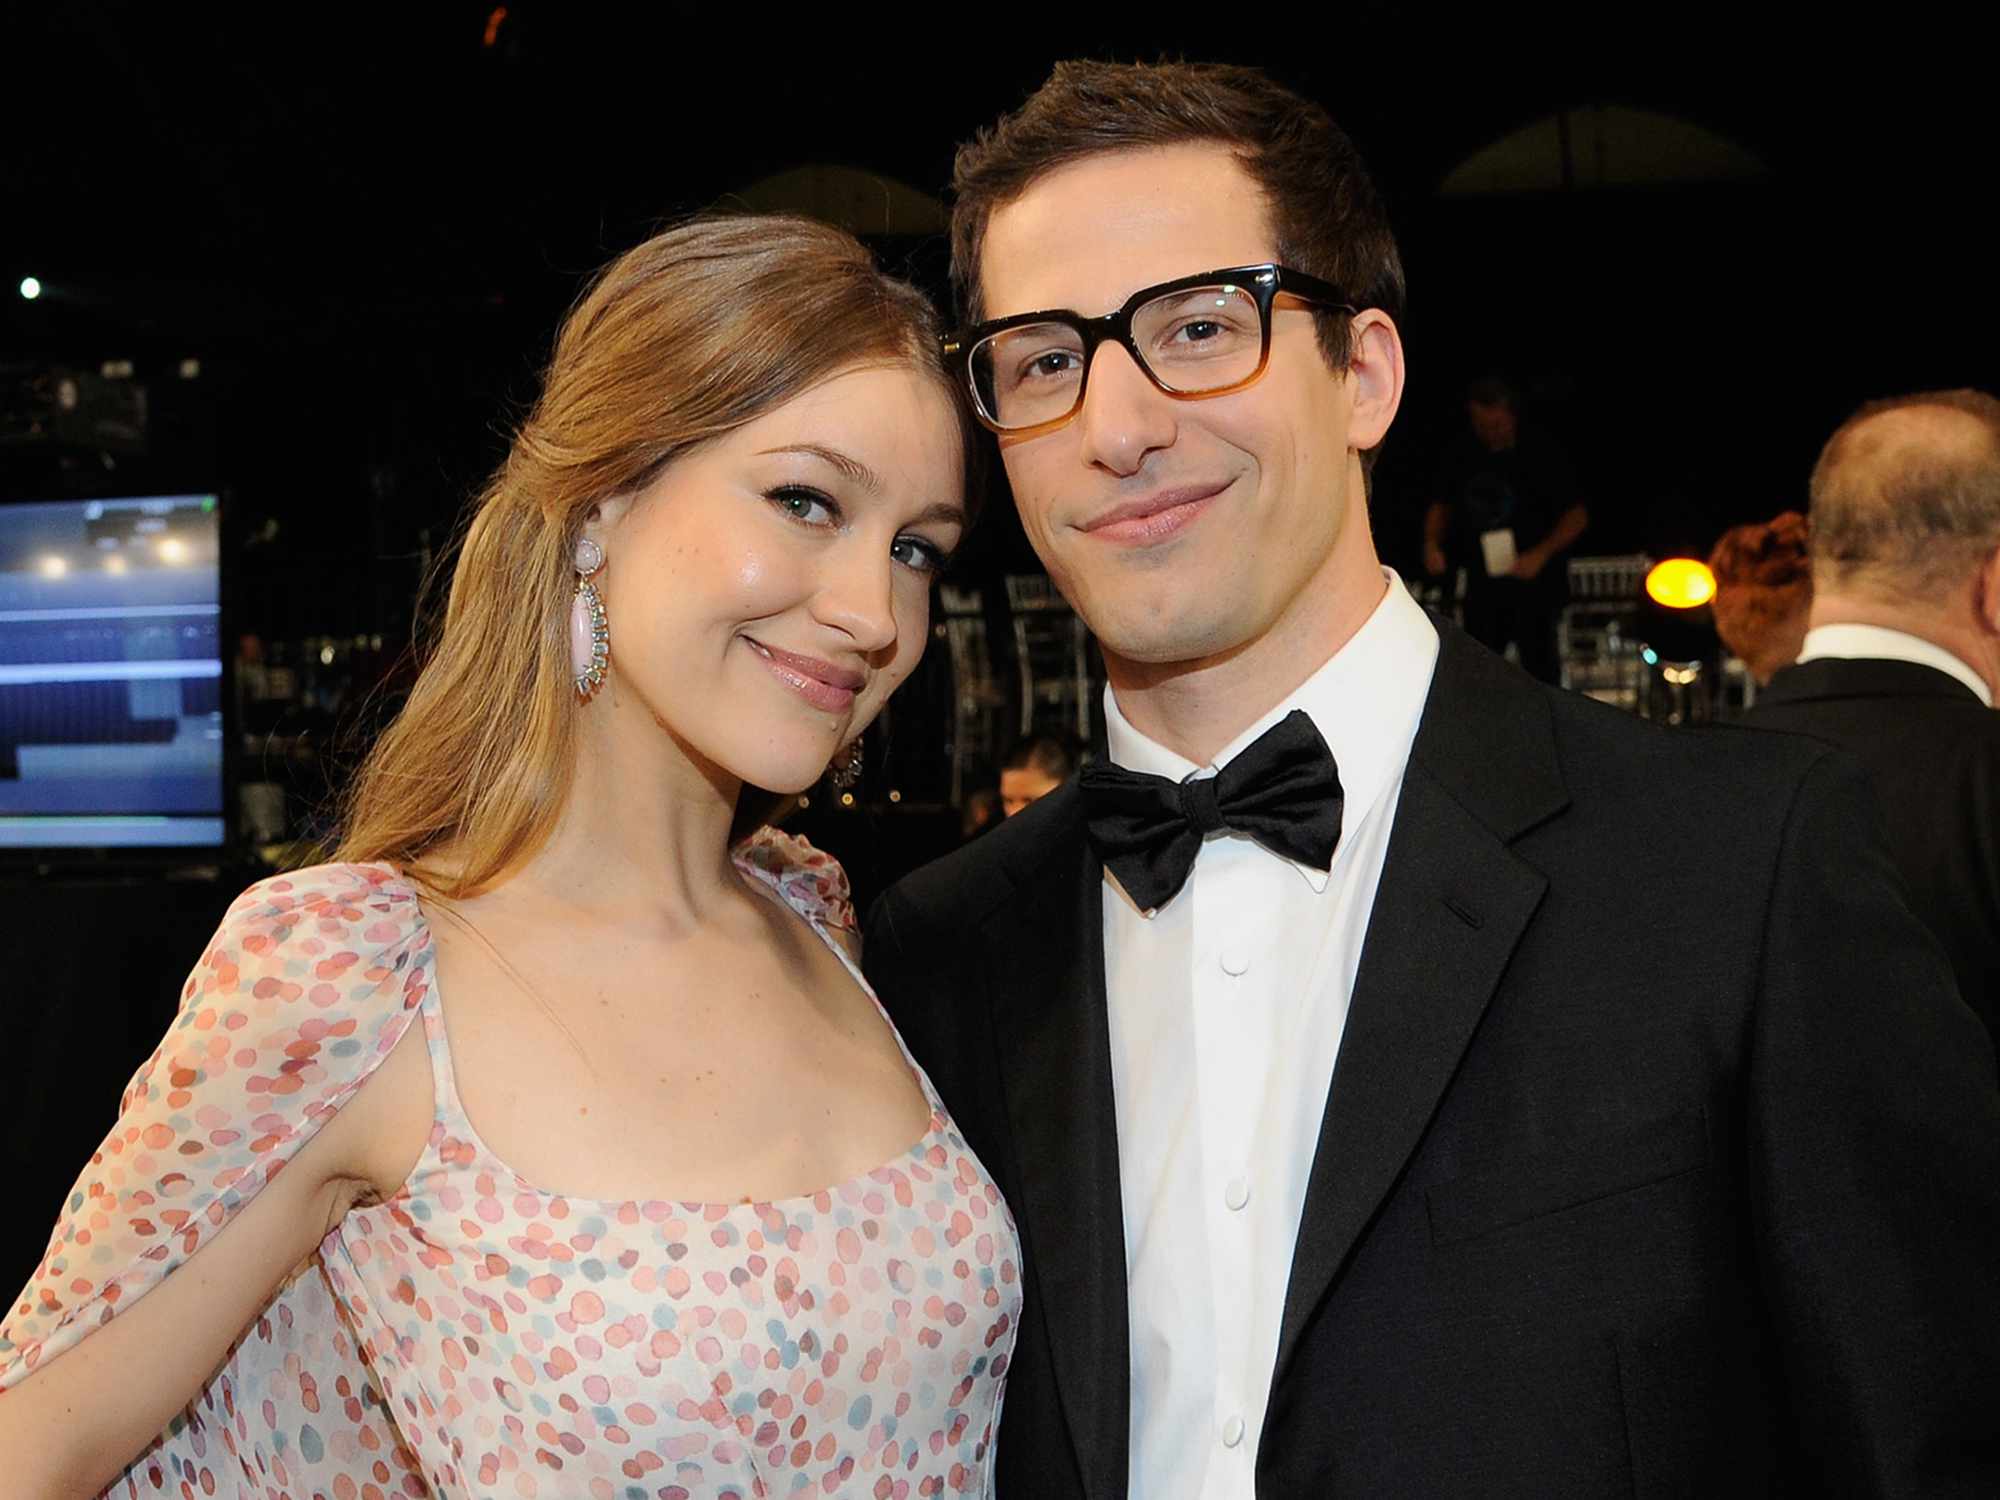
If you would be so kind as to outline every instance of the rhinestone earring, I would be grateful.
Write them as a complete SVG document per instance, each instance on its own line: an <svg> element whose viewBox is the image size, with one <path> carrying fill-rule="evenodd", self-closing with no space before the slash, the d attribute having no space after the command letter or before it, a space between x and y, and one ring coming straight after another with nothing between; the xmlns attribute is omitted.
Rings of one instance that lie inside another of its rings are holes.
<svg viewBox="0 0 2000 1500"><path fill-rule="evenodd" d="M864 747L862 739L858 737L840 751L829 766L829 779L834 789L843 791L851 789L861 780L864 763Z"/></svg>
<svg viewBox="0 0 2000 1500"><path fill-rule="evenodd" d="M591 579L604 568L605 558L601 545L586 537L578 539L573 562L576 574L576 585L571 607L569 631L574 684L579 700L587 701L601 685L606 674L609 655L608 625L602 601Z"/></svg>

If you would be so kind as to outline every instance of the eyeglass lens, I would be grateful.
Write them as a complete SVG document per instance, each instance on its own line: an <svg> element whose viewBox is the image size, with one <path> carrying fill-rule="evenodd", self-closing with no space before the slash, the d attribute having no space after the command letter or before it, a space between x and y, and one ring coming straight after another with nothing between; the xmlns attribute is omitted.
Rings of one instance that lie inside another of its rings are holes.
<svg viewBox="0 0 2000 1500"><path fill-rule="evenodd" d="M1185 395L1220 390L1251 378L1264 350L1259 302L1246 288L1220 284L1181 290L1155 298L1132 313L1131 336L1148 371L1165 389ZM1085 343L1075 326L1053 321L1003 329L974 345L969 358L974 394L987 418L1002 429L1026 428L1068 416L1078 404L1086 363Z"/></svg>

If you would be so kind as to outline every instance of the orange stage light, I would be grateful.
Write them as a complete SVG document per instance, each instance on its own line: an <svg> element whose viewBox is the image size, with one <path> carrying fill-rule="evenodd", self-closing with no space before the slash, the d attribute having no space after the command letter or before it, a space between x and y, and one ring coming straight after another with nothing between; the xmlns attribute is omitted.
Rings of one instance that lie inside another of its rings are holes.
<svg viewBox="0 0 2000 1500"><path fill-rule="evenodd" d="M1653 601L1667 608L1692 609L1710 602L1716 594L1716 582L1713 572L1702 562L1687 558L1674 558L1660 562L1648 574L1645 581L1646 592Z"/></svg>

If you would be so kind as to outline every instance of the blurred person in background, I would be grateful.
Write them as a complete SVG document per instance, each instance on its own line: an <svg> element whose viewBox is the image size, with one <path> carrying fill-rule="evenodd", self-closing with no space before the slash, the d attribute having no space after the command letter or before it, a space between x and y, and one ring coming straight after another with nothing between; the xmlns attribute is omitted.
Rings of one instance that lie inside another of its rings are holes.
<svg viewBox="0 0 2000 1500"><path fill-rule="evenodd" d="M1973 389L1892 398L1866 405L1835 432L1820 455L1811 478L1811 602L1809 627L1796 663L1776 673L1745 719L1755 726L1806 733L1851 751L1864 764L1880 805L1885 833L1916 909L1950 954L1962 997L2000 1041L2000 717L1992 708L2000 687L2000 400Z"/></svg>
<svg viewBox="0 0 2000 1500"><path fill-rule="evenodd" d="M960 842L970 840L998 825L1003 819L1000 792L993 786L974 787L965 793L961 810Z"/></svg>
<svg viewBox="0 0 2000 1500"><path fill-rule="evenodd" d="M1052 736L1041 734L1016 745L1003 760L1000 776L1000 796L1004 816L1012 817L1068 780L1075 770L1075 758L1064 743Z"/></svg>
<svg viewBox="0 0 2000 1500"><path fill-rule="evenodd" d="M1742 660L1759 687L1768 684L1775 672L1796 660L1805 638L1813 585L1807 553L1809 527L1805 515L1789 510L1767 522L1739 525L1723 533L1707 560L1717 588L1711 605L1717 632L1725 648Z"/></svg>
<svg viewBox="0 0 2000 1500"><path fill-rule="evenodd" d="M1442 577L1453 565L1466 568L1464 619L1468 634L1498 653L1513 644L1522 667L1545 683L1561 679L1555 624L1568 595L1566 565L1569 552L1588 527L1590 516L1569 458L1546 437L1521 430L1518 393L1508 382L1488 375L1471 383L1466 394L1467 433L1448 454L1437 481L1437 497L1426 515L1424 557L1427 573Z"/></svg>

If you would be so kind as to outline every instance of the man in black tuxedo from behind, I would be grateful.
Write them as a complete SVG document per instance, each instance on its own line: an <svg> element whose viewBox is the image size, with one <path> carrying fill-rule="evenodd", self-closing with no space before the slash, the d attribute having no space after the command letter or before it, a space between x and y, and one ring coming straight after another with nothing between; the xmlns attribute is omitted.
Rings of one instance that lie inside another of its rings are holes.
<svg viewBox="0 0 2000 1500"><path fill-rule="evenodd" d="M1021 110L959 153L953 273L972 326L952 340L1036 551L1104 649L1108 761L881 897L866 928L866 971L1022 1227L1026 1302L997 1446L998 1493L1023 1500L1797 1494L1992 1496L2000 1486L2000 1101L1991 1049L1871 834L1858 767L1798 736L1668 731L1538 684L1424 612L1377 559L1367 525L1366 470L1402 395L1402 270L1384 212L1353 146L1322 111L1248 68L1065 63Z"/></svg>
<svg viewBox="0 0 2000 1500"><path fill-rule="evenodd" d="M1909 887L1912 906L1945 945L1963 997L2000 1041L2000 715L1992 710L2000 685L2000 399L1963 389L1895 398L1866 405L1830 438L1812 474L1810 556L1814 598L1799 662L1776 673L1745 720L1759 727L1803 732L1843 747L1863 762L1881 806L1887 842Z"/></svg>

